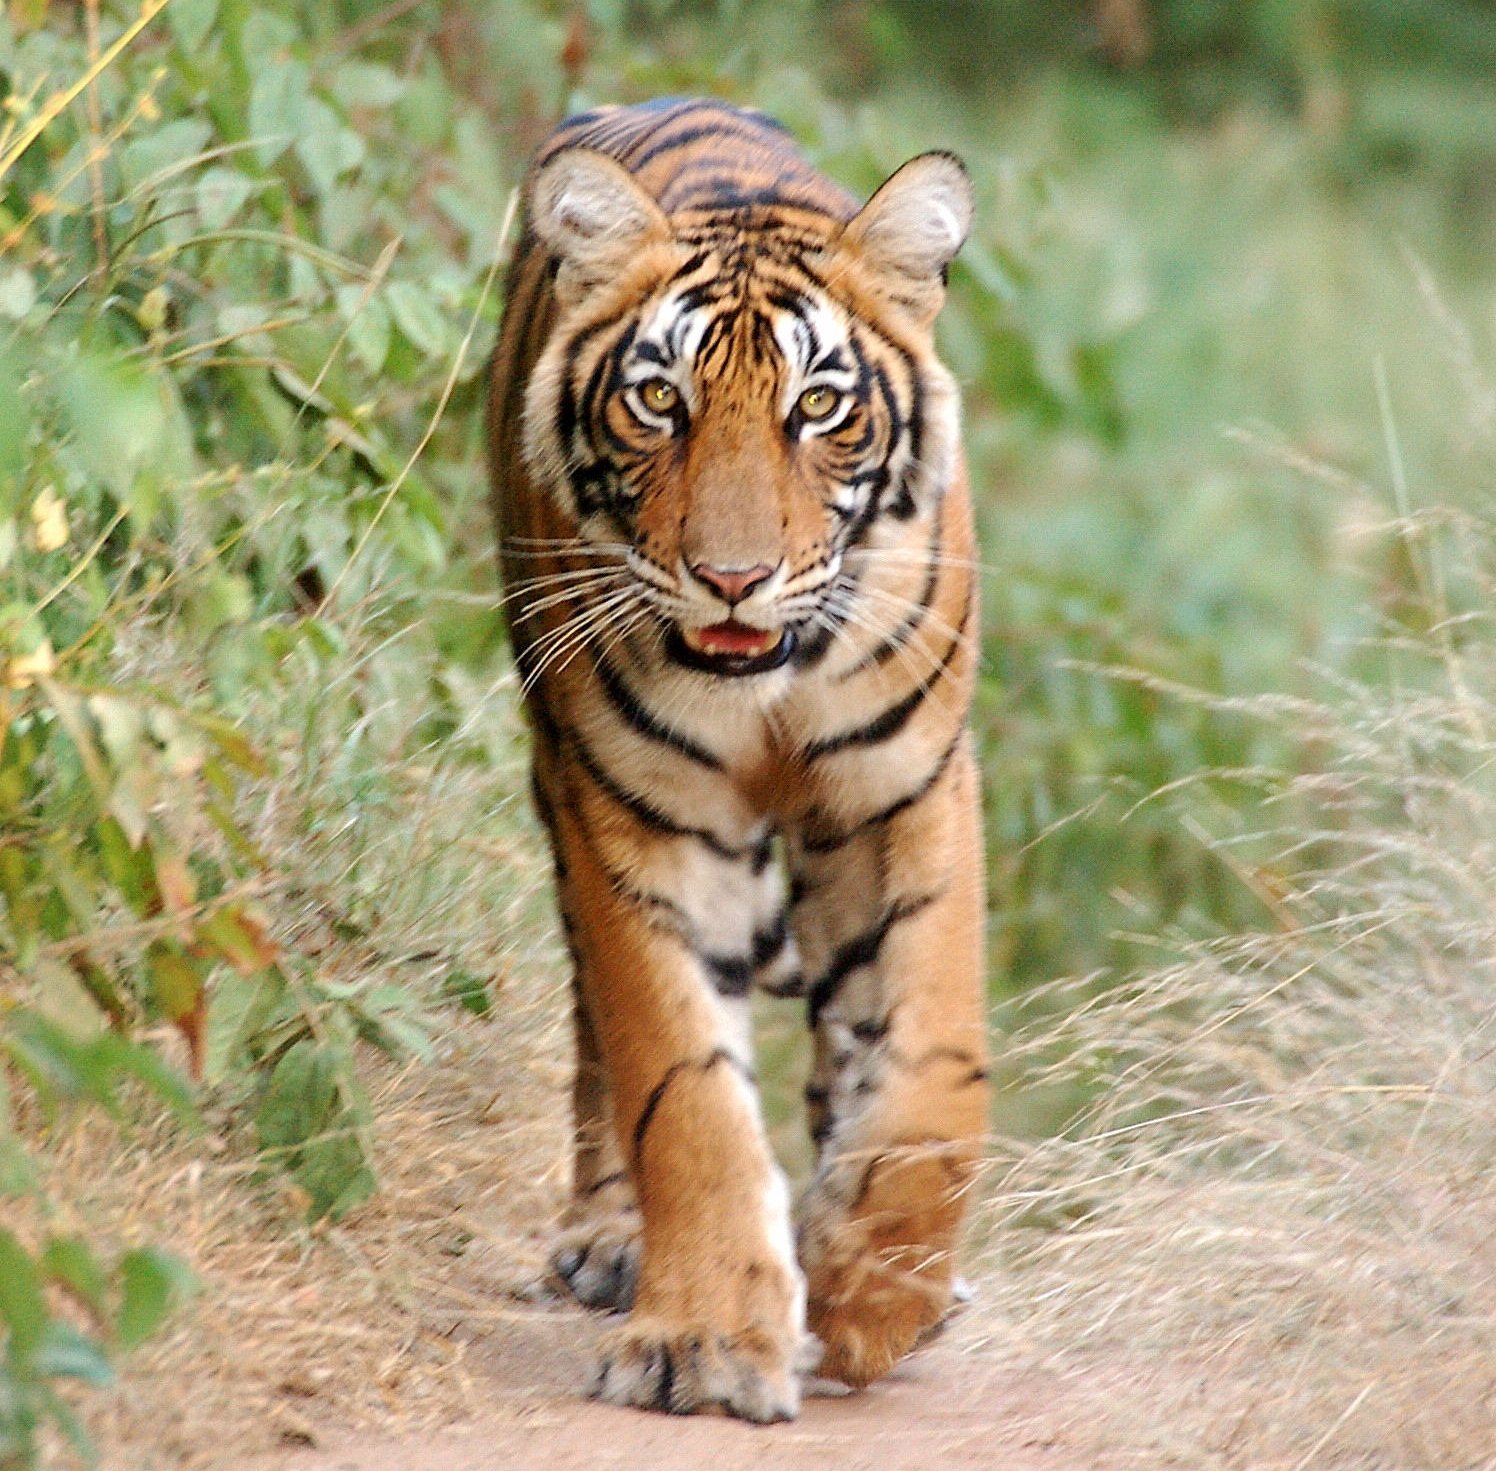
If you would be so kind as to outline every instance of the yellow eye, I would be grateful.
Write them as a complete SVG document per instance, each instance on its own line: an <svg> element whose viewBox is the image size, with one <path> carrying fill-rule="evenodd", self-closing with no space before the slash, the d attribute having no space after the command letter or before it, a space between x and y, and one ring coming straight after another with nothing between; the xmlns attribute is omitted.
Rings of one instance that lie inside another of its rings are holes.
<svg viewBox="0 0 1496 1471"><path fill-rule="evenodd" d="M667 380L658 378L646 381L639 389L640 398L645 408L653 412L663 414L671 412L678 405L680 397L678 389Z"/></svg>
<svg viewBox="0 0 1496 1471"><path fill-rule="evenodd" d="M839 404L841 396L836 390L825 386L819 386L806 389L800 396L798 402L798 409L803 418L810 421L817 421L827 419Z"/></svg>

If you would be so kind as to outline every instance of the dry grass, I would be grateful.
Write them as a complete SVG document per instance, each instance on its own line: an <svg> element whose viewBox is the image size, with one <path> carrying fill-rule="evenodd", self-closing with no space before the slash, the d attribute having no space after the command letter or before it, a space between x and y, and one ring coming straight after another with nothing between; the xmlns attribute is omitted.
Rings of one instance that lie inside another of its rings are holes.
<svg viewBox="0 0 1496 1471"><path fill-rule="evenodd" d="M557 1038L538 1012L514 1026L461 1022L447 1039L442 1067L373 1065L371 1085L379 1121L380 1192L373 1203L336 1225L311 1233L301 1222L299 1203L271 1184L251 1182L248 1142L231 1139L217 1152L157 1135L138 1139L102 1188L89 1185L110 1145L88 1129L74 1134L53 1155L54 1180L77 1185L95 1229L170 1241L204 1282L200 1297L167 1334L131 1359L119 1389L87 1402L88 1419L110 1465L140 1471L238 1465L256 1453L310 1442L329 1424L360 1424L400 1432L468 1417L483 1407L482 1387L466 1370L466 1327L490 1332L509 1313L526 1311L509 1295L539 1270L537 1227L553 1218L564 1182Z"/></svg>
<svg viewBox="0 0 1496 1471"><path fill-rule="evenodd" d="M1142 1466L1459 1471L1496 1466L1496 844L1496 664L1489 531L1455 520L1441 531L1473 612L1384 645L1391 693L1342 685L1321 705L1256 702L1259 718L1285 723L1318 757L1313 775L1277 779L1264 772L1260 817L1274 829L1218 845L1223 858L1271 904L1275 929L1195 947L1184 961L1121 989L1035 997L1038 1020L1015 1039L1041 1080L1091 1097L1065 1138L1013 1148L989 1198L996 1338L1019 1339L1105 1388L1095 1443ZM1427 524L1404 528L1426 556L1434 535Z"/></svg>
<svg viewBox="0 0 1496 1471"><path fill-rule="evenodd" d="M420 680L401 668L383 670L388 693L359 689L357 729L337 689L307 689L306 744L283 753L275 775L251 796L249 825L278 879L259 899L282 941L315 962L319 983L366 992L397 986L435 1029L433 1061L397 1061L366 1047L359 1066L375 1115L378 1195L338 1224L305 1225L305 1197L259 1167L238 1077L207 1105L208 1130L194 1137L157 1120L120 1132L89 1111L50 1127L34 1113L22 1119L46 1176L55 1229L79 1230L95 1242L159 1242L180 1254L201 1280L201 1293L164 1333L128 1359L118 1388L76 1398L108 1465L141 1471L239 1465L255 1453L299 1443L326 1422L404 1429L471 1415L483 1397L464 1367L467 1336L524 1309L511 1294L538 1274L543 1231L556 1216L567 1180L565 976L550 922L549 861L528 813L517 715L509 682L463 696L470 726L482 725L483 759L457 741L424 763L404 761L416 717L400 692ZM494 1009L476 1020L440 991L451 970L485 979ZM156 642L149 650L158 677L191 676L191 658ZM156 1039L169 1052L179 1041L167 1028Z"/></svg>

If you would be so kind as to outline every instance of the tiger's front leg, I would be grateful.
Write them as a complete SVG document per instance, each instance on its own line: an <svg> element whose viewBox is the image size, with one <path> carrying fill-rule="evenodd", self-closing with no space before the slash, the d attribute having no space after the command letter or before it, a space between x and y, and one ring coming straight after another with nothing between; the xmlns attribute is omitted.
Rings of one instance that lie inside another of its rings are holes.
<svg viewBox="0 0 1496 1471"><path fill-rule="evenodd" d="M683 1413L713 1407L759 1422L791 1418L799 1409L794 1364L803 1331L804 1291L793 1250L787 1190L764 1137L749 1059L743 1002L720 987L721 958L709 949L699 913L702 903L730 904L735 886L751 890L760 844L745 844L742 854L711 850L690 833L660 833L586 781L579 779L555 814L567 866L568 915L587 1009L607 1078L615 1136L642 1215L643 1245L632 1315L605 1345L591 1391L604 1401Z"/></svg>
<svg viewBox="0 0 1496 1471"><path fill-rule="evenodd" d="M578 969L573 976L573 1018L576 1059L573 1092L574 1165L571 1197L550 1250L549 1266L556 1279L585 1307L626 1312L632 1307L638 1272L641 1221L631 1179L619 1151L612 1119L605 1073ZM576 924L567 914L566 929L574 934ZM568 901L562 884L563 913Z"/></svg>
<svg viewBox="0 0 1496 1471"><path fill-rule="evenodd" d="M964 735L925 793L887 818L867 823L843 840L803 840L798 844L796 932L802 936L816 1061L806 1096L812 1131L820 1148L818 1169L801 1205L800 1254L808 1279L810 1328L826 1346L820 1372L859 1387L877 1379L939 1322L952 1303L957 1247L968 1190L980 1158L988 1097L983 995L983 884L976 773Z"/></svg>

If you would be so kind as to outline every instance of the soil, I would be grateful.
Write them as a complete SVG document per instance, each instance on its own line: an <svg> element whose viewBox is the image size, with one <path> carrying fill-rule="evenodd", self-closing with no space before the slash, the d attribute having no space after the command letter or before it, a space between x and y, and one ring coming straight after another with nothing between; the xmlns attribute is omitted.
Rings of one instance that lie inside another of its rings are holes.
<svg viewBox="0 0 1496 1471"><path fill-rule="evenodd" d="M962 1344L959 1325L942 1341L907 1360L889 1378L859 1394L812 1380L798 1421L764 1428L714 1416L676 1417L593 1404L579 1395L592 1345L605 1324L574 1311L557 1310L519 1316L469 1348L466 1367L486 1392L487 1410L476 1420L435 1432L390 1439L321 1429L309 1432L318 1445L255 1460L254 1471L505 1471L509 1468L544 1468L548 1471L742 1471L763 1466L795 1471L834 1466L839 1471L991 1471L1107 1471L1086 1445L1086 1391L1059 1376L1000 1362L989 1351Z"/></svg>

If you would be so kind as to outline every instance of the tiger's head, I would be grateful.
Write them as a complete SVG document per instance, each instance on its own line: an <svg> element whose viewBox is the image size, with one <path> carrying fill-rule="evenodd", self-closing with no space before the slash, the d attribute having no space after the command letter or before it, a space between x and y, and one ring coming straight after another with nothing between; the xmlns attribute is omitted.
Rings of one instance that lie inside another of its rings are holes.
<svg viewBox="0 0 1496 1471"><path fill-rule="evenodd" d="M552 256L557 317L526 389L525 458L583 541L618 552L676 662L720 674L758 674L808 655L853 615L855 552L907 541L939 500L957 461L957 397L954 381L935 356L932 335L948 265L967 236L972 194L965 168L949 153L923 154L900 168L851 219L766 203L734 210L690 210L668 217L629 172L604 154L575 147L552 156L531 178L527 200L528 227Z"/></svg>

